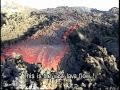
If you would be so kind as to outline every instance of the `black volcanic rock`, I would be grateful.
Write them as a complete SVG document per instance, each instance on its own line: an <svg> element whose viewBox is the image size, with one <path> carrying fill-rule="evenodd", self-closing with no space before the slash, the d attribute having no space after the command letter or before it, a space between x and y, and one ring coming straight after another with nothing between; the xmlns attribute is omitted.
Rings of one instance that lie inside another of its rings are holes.
<svg viewBox="0 0 120 90"><path fill-rule="evenodd" d="M115 7L112 8L108 11L115 14L117 14L119 13L119 8Z"/></svg>
<svg viewBox="0 0 120 90"><path fill-rule="evenodd" d="M44 10L32 10L29 17L35 17L37 18L33 20L38 22L40 23L33 25L33 24L29 27L25 27L29 30L23 33L23 37L18 37L15 39L6 41L6 44L3 40L3 46L14 41L14 40L20 42L20 40L27 40L25 39L29 37L31 38L35 38L39 36L44 36L43 41L47 41L48 45L55 44L59 45L63 35L65 31L67 31L69 27L73 24L78 24L81 26L77 30L71 33L68 37L66 42L69 47L69 53L65 54L61 61L59 65L59 70L55 72L45 70L41 67L37 67L39 66L35 64L29 64L20 60L20 62L15 64L14 62L11 62L11 59L7 59L9 63L6 62L1 64L2 70L2 89L9 87L9 85L7 86L5 85L9 83L11 84L11 87L15 86L16 88L20 89L24 87L27 89L29 86L29 89L32 85L36 88L40 88L39 87L47 89L49 89L53 88L57 90L58 89L65 89L69 86L71 90L74 88L72 87L77 87L80 89L85 89L85 90L89 88L92 90L96 90L100 88L104 89L111 86L117 88L119 84L118 80L119 76L118 71L119 73L118 64L119 58L119 54L118 50L119 48L118 41L119 23L118 25L119 16L118 18L119 12L118 14L119 8L114 7L109 10L110 11L101 11L96 9L92 9L83 7L58 7L56 8L52 8ZM51 74L52 73L56 73L60 72L61 74L62 70L64 75L71 74L76 74L78 75L79 73L86 74L90 77L89 78L67 79L66 78L57 80L52 78L53 79L44 79L43 76L39 79L36 79L36 72L40 73L42 75L47 73ZM10 22L18 23L21 17L23 16L19 17L19 13L15 12L17 13L13 15L15 17L6 18L7 24L5 24L4 31L5 29L8 33L10 28L15 26ZM31 74L35 75L35 79L30 79L32 78L25 79L25 75L22 73L28 74L33 73ZM14 81L20 84L16 86L12 84L11 83L14 82ZM4 20L4 14L0 14L2 15L2 23ZM19 30L13 29L11 29L10 32L14 31L18 31ZM1 32L5 35L3 36L9 36L5 32ZM19 20L14 22L14 18ZM59 29L59 32L55 31ZM14 57L12 60L14 61L15 59ZM22 87L19 86L22 85ZM27 17L26 20L27 22Z"/></svg>

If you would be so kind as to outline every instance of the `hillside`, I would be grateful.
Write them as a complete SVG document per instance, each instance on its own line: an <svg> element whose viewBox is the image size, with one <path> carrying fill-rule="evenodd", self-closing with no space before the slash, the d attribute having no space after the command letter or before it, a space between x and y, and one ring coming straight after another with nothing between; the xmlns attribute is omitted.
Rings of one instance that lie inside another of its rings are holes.
<svg viewBox="0 0 120 90"><path fill-rule="evenodd" d="M1 11L1 30L2 50L1 57L3 61L1 66L2 68L2 80L3 84L1 89L8 88L8 86L5 86L5 83L9 84L13 88L21 89L30 88L31 85L34 84L34 88L47 89L71 89L75 88L82 89L88 89L96 90L100 88L104 89L110 87L118 88L119 82L118 84L119 72L118 66L119 58L119 51L118 53L119 47L118 41L119 31L119 27L118 23L119 19L119 8L114 7L107 11L101 11L96 9L83 7L59 7L55 8L52 8L41 10L26 8L11 13L5 10ZM66 78L54 79L56 78L47 79L41 78L37 79L36 73L40 73L42 75L48 73L51 75L53 74L63 73L64 77L65 77L69 74L73 75L74 74L79 76L79 74L86 75L90 77L74 78ZM25 75L20 73L30 74L34 74L35 79L30 79L32 78L26 79ZM19 86L13 85L13 81L17 82ZM9 73L13 73L14 72L13 76Z"/></svg>

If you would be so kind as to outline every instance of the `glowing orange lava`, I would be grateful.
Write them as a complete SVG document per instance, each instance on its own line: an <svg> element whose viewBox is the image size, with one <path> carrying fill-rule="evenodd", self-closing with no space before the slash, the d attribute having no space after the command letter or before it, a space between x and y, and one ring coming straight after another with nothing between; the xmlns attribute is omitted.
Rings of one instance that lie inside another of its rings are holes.
<svg viewBox="0 0 120 90"><path fill-rule="evenodd" d="M59 45L53 45L55 46L47 45L31 46L30 45L26 43L26 44L25 46L21 44L17 45L14 46L8 49L5 49L4 51L6 56L11 56L11 57L13 56L13 52L17 53L22 55L24 61L28 62L29 63L41 63L44 68L54 68L54 70L56 70L58 65L60 61L64 56L65 52L66 54L67 48L63 47L65 46Z"/></svg>
<svg viewBox="0 0 120 90"><path fill-rule="evenodd" d="M57 45L41 44L39 40L39 38L34 40L29 39L27 40L13 45L8 48L5 48L3 51L5 56L11 56L11 57L13 56L13 52L17 53L21 55L22 55L24 61L28 62L29 63L41 63L44 68L48 68L49 69L54 68L52 69L57 70L58 65L64 56L66 52L67 54L68 48L67 44L66 46L62 41L61 44ZM67 30L68 31L64 33L63 37L63 39L65 39L64 37L68 37L68 35L78 28L77 24L76 26L73 26ZM2 59L5 57L1 56Z"/></svg>

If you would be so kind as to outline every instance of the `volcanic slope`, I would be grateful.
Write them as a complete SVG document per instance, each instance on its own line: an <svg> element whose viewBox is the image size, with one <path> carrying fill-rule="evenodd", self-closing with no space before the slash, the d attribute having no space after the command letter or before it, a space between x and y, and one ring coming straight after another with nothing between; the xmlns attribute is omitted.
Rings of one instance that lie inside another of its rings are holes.
<svg viewBox="0 0 120 90"><path fill-rule="evenodd" d="M89 81L91 80L83 79L77 80L73 80L73 83L77 83L77 85L83 88L86 88L81 84L83 83L85 84L87 89L88 85L84 82L92 83L92 84L95 88L95 89L100 86L104 87L107 86L113 85L113 86L117 87L118 83L117 84L118 74L118 59L119 61L118 52L118 18L118 8L113 8L108 11L101 11L94 9L84 9L64 7L60 7L58 8L49 10L38 11L34 11L31 13L37 16L38 16L42 14L47 18L46 20L30 27L24 36L24 38L17 40L17 44L16 42L15 44L16 40L10 40L2 43L5 45L3 49L3 54L7 56L12 56L13 52L20 54L22 54L23 58L23 60L29 62L29 63L33 63L37 61L41 63L42 63L43 67L46 68L55 68L53 69L57 70L58 66L60 70L64 70L65 74L69 73L72 74L86 73L91 75L91 74L95 73L96 76L95 80ZM74 29L72 28L77 25L80 27L72 31L72 33L71 34L69 30ZM10 47L4 43L8 43L7 42L11 43ZM65 37L64 36L67 31L69 36ZM94 86L93 82L98 84ZM102 82L103 81L104 85L98 82ZM108 74L111 77L107 77ZM104 81L103 80L106 80L106 82ZM110 84L107 83L109 82Z"/></svg>

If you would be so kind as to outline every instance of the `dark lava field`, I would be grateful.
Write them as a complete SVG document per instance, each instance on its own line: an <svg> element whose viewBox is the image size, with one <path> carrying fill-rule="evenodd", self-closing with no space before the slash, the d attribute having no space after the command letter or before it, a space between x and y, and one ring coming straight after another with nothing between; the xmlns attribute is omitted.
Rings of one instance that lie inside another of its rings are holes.
<svg viewBox="0 0 120 90"><path fill-rule="evenodd" d="M30 9L25 9L24 11L13 13L7 12L1 12L1 46L2 44L1 53L1 90L27 90L25 89L39 90L43 89L54 90L100 90L98 89L104 90L112 88L112 90L119 90L119 71L118 67L119 61L119 44L118 40L119 34L119 8L114 7L107 11L102 11L95 9L91 8L79 7L56 7L58 8L46 9L42 10Z"/></svg>

